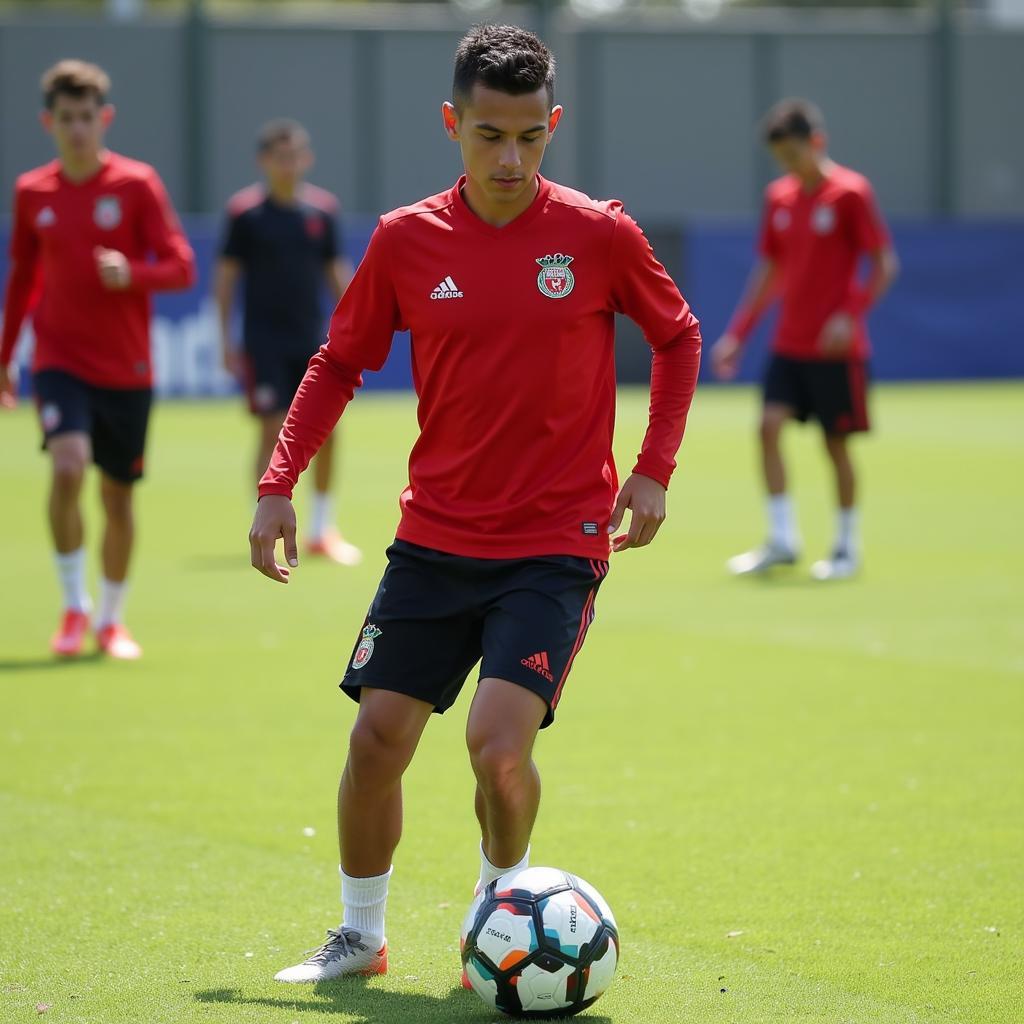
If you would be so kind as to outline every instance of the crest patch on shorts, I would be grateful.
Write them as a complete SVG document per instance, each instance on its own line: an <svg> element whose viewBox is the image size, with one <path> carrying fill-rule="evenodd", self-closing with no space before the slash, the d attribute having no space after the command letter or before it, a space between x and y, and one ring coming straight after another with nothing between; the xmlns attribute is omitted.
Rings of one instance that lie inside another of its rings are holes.
<svg viewBox="0 0 1024 1024"><path fill-rule="evenodd" d="M369 661L373 654L375 645L374 640L382 634L382 630L372 624L367 624L362 631L362 637L356 649L352 664L352 670L362 669Z"/></svg>
<svg viewBox="0 0 1024 1024"><path fill-rule="evenodd" d="M54 403L47 403L40 408L40 419L42 427L45 433L51 433L59 427L62 417L60 407Z"/></svg>

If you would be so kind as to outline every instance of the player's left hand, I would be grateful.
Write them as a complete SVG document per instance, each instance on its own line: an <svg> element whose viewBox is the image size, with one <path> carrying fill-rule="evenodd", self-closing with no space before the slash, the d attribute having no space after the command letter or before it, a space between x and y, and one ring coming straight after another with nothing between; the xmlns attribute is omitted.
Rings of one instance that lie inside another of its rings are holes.
<svg viewBox="0 0 1024 1024"><path fill-rule="evenodd" d="M832 315L824 325L819 340L819 346L823 354L830 357L838 357L844 355L851 347L854 337L854 319L849 313L840 312Z"/></svg>
<svg viewBox="0 0 1024 1024"><path fill-rule="evenodd" d="M101 281L108 290L125 290L131 285L131 271L129 263L125 255L119 251L101 247L97 247L94 252Z"/></svg>
<svg viewBox="0 0 1024 1024"><path fill-rule="evenodd" d="M8 366L0 366L0 408L13 409L17 407L18 385L18 368L13 362Z"/></svg>
<svg viewBox="0 0 1024 1024"><path fill-rule="evenodd" d="M608 533L613 534L621 526L626 509L631 509L629 532L613 537L612 549L617 552L647 545L653 540L666 516L666 490L661 484L649 477L634 473L622 484L608 527Z"/></svg>

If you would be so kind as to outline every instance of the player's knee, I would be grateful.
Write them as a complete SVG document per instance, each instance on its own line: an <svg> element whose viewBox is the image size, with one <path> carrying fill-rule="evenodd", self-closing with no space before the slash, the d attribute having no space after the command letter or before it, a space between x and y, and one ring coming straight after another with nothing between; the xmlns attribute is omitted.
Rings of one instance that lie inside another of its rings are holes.
<svg viewBox="0 0 1024 1024"><path fill-rule="evenodd" d="M105 495L103 503L107 521L122 524L129 524L132 520L132 507L130 494L126 496L119 494L115 496Z"/></svg>
<svg viewBox="0 0 1024 1024"><path fill-rule="evenodd" d="M478 782L486 792L499 792L508 787L514 785L528 760L528 752L518 748L505 737L483 736L470 736L468 742L471 763Z"/></svg>
<svg viewBox="0 0 1024 1024"><path fill-rule="evenodd" d="M772 446L777 445L784 420L778 416L769 414L763 416L760 423L759 434L762 443L766 446Z"/></svg>
<svg viewBox="0 0 1024 1024"><path fill-rule="evenodd" d="M359 782L389 782L401 776L410 755L408 745L404 736L386 723L371 716L358 716L349 738L348 766L353 778Z"/></svg>
<svg viewBox="0 0 1024 1024"><path fill-rule="evenodd" d="M77 492L82 484L86 468L86 461L83 455L76 451L65 451L53 456L53 481L55 488L61 491Z"/></svg>

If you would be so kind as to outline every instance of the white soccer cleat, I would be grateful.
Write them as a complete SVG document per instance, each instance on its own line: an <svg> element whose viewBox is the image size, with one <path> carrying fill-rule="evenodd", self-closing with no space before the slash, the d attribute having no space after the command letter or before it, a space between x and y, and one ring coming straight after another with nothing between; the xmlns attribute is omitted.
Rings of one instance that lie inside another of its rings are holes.
<svg viewBox="0 0 1024 1024"><path fill-rule="evenodd" d="M820 582L847 579L855 575L859 569L859 560L856 555L851 552L840 549L836 549L829 558L815 562L810 569L812 578Z"/></svg>
<svg viewBox="0 0 1024 1024"><path fill-rule="evenodd" d="M793 549L774 541L768 541L759 548L737 555L729 559L726 564L730 573L737 576L761 573L766 571L775 566L784 565L792 565L797 561L798 553Z"/></svg>
<svg viewBox="0 0 1024 1024"><path fill-rule="evenodd" d="M376 941L367 946L359 931L349 928L328 929L328 941L300 964L282 970L275 975L275 980L288 983L313 983L327 981L349 976L370 976L386 974L388 965L386 940L381 940L378 949Z"/></svg>

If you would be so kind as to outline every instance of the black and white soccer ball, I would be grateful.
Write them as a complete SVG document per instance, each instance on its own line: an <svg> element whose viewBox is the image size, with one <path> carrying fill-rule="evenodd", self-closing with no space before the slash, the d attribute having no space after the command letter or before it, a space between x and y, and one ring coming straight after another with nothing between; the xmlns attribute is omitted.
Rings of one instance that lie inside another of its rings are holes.
<svg viewBox="0 0 1024 1024"><path fill-rule="evenodd" d="M593 886L566 871L545 867L533 867L499 877L475 897L464 919L461 936L462 961L473 990L491 1007L518 1017L570 1016L590 1006L611 984L619 958L619 933L610 907Z"/></svg>

